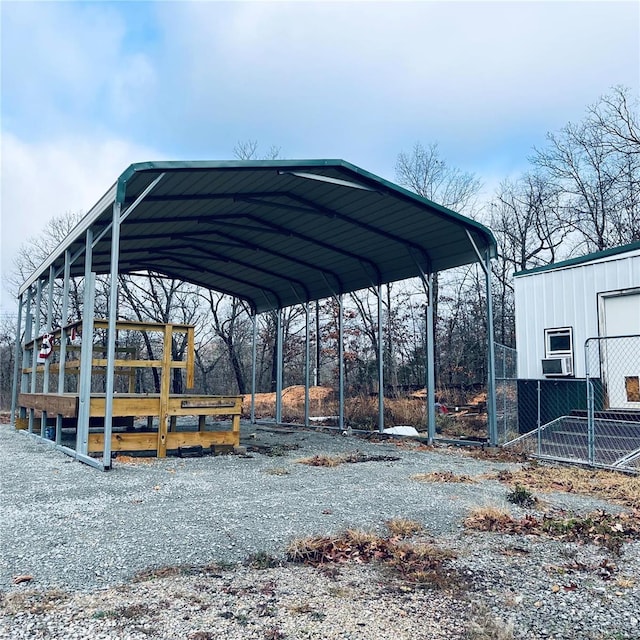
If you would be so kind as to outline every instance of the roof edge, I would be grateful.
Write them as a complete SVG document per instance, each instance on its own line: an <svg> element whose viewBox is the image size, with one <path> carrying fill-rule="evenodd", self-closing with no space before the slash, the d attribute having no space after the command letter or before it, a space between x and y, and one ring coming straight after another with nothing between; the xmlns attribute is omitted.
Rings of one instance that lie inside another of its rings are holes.
<svg viewBox="0 0 640 640"><path fill-rule="evenodd" d="M106 208L112 204L115 200L118 183L114 183L79 221L67 235L20 287L18 293L19 297L23 295L35 282L39 280L44 272L88 229Z"/></svg>
<svg viewBox="0 0 640 640"><path fill-rule="evenodd" d="M608 257L622 254L640 249L640 241L636 241L628 244L594 252L581 256L542 266L515 272L513 277L527 276L527 275L575 266Z"/></svg>

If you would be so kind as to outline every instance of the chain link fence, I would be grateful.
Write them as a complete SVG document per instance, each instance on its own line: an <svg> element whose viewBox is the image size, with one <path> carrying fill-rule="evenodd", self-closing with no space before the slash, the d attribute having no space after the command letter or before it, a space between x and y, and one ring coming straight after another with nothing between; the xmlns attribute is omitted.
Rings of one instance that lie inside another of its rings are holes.
<svg viewBox="0 0 640 640"><path fill-rule="evenodd" d="M568 379L520 380L517 387L518 405L518 429L522 435L506 443L509 447L549 459L636 471L640 471L640 335L608 338L591 338L585 343L586 379Z"/></svg>
<svg viewBox="0 0 640 640"><path fill-rule="evenodd" d="M593 338L588 339L585 346L587 396L587 458L589 463L608 465L618 467L633 467L640 471L640 336L632 336Z"/></svg>
<svg viewBox="0 0 640 640"><path fill-rule="evenodd" d="M496 418L499 444L503 444L513 439L519 434L518 409L517 353L515 349L499 344L495 344L495 378L496 400Z"/></svg>

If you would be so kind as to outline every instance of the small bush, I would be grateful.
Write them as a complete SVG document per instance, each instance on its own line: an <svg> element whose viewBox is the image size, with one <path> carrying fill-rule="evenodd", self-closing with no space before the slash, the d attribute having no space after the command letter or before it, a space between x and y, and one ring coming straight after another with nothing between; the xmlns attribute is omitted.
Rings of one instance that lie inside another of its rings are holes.
<svg viewBox="0 0 640 640"><path fill-rule="evenodd" d="M511 503L523 507L533 507L537 502L537 498L525 487L519 484L516 484L514 489L506 494L507 500Z"/></svg>

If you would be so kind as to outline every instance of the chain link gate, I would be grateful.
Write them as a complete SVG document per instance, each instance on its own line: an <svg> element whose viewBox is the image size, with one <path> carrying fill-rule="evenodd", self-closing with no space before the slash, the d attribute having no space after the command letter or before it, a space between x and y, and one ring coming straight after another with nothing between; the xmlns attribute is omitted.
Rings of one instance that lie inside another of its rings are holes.
<svg viewBox="0 0 640 640"><path fill-rule="evenodd" d="M526 391L531 398L520 398L519 425L528 432L508 442L507 446L542 458L638 472L640 468L640 335L618 337L590 338L584 343L586 379L524 381L530 383L517 391ZM534 407L537 415L533 415Z"/></svg>
<svg viewBox="0 0 640 640"><path fill-rule="evenodd" d="M585 342L585 352L587 395L587 462L592 464L640 470L640 335L629 336L590 338Z"/></svg>

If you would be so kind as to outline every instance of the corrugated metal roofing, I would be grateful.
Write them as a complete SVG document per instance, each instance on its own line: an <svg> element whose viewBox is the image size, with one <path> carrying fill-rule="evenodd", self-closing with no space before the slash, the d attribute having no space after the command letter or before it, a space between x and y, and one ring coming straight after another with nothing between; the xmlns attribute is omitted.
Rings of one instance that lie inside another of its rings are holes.
<svg viewBox="0 0 640 640"><path fill-rule="evenodd" d="M98 239L93 250L93 271L107 274L110 269L111 236L110 227L114 202L121 203L125 218L120 227L119 272L124 273L151 271L244 298L258 312L274 309L427 273L475 262L478 258L468 233L481 253L495 254L495 241L489 229L484 226L341 160L273 161L201 162L150 162L131 165L71 233L21 288L21 295L36 279L45 277L51 263L61 274L66 248L80 257L72 266L71 275L82 275L84 268L82 250L86 231L90 226ZM138 204L136 200L159 177L157 184Z"/></svg>

